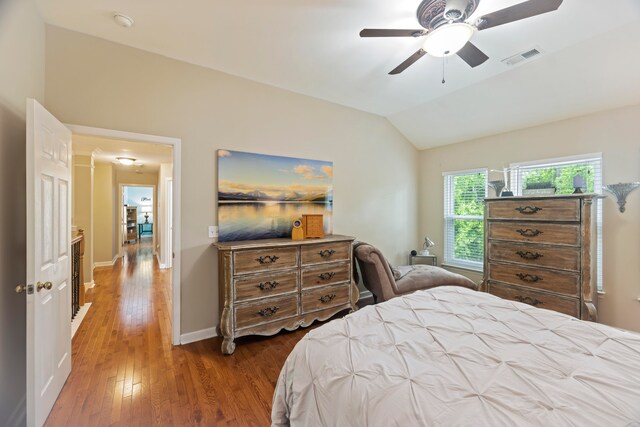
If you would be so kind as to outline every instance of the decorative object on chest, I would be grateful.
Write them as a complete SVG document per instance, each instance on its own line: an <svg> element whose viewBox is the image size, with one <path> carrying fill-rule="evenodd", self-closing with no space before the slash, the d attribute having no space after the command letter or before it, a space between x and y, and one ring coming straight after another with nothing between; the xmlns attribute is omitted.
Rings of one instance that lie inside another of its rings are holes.
<svg viewBox="0 0 640 427"><path fill-rule="evenodd" d="M493 198L485 200L485 242L484 285L486 291L500 297L529 304L534 306L558 311L586 320L597 321L597 313L594 305L596 282L596 247L594 194L576 194L564 196L517 197L507 199Z"/></svg>
<svg viewBox="0 0 640 427"><path fill-rule="evenodd" d="M305 238L321 238L324 236L323 227L323 214L306 214L302 216L302 227L304 231Z"/></svg>
<svg viewBox="0 0 640 427"><path fill-rule="evenodd" d="M308 326L316 320L325 320L343 310L356 310L359 293L352 276L352 247L353 237L336 235L331 235L321 239L296 241L287 238L232 242L218 242L213 245L218 249L219 270L220 332L223 337L222 350L223 354L232 354L235 349L234 339L248 335L273 335L284 329L291 330Z"/></svg>

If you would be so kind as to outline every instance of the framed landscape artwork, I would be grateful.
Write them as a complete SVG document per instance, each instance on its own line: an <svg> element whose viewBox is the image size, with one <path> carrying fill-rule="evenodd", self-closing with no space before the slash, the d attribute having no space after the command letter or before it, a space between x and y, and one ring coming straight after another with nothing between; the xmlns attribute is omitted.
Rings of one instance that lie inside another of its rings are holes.
<svg viewBox="0 0 640 427"><path fill-rule="evenodd" d="M267 155L226 150L218 150L218 212L219 242L287 237L291 238L292 222L305 214L323 214L324 234L332 234L333 182L333 162Z"/></svg>

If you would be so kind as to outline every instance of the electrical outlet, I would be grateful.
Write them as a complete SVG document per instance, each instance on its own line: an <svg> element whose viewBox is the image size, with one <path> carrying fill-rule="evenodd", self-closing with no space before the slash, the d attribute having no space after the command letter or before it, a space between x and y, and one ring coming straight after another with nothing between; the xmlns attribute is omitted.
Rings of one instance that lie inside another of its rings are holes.
<svg viewBox="0 0 640 427"><path fill-rule="evenodd" d="M208 229L208 237L211 238L217 238L218 236L218 226L209 226Z"/></svg>

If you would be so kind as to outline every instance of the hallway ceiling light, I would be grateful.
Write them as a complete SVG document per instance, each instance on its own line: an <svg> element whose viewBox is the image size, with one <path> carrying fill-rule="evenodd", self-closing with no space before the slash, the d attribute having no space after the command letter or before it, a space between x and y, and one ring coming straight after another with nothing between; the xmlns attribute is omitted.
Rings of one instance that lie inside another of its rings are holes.
<svg viewBox="0 0 640 427"><path fill-rule="evenodd" d="M123 157L116 157L116 160L122 165L128 166L133 165L136 160L135 158Z"/></svg>

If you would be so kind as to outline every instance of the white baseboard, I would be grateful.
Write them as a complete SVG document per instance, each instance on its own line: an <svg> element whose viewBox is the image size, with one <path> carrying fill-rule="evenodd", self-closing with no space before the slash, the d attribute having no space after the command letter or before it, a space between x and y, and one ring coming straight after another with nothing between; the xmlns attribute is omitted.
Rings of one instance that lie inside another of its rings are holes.
<svg viewBox="0 0 640 427"><path fill-rule="evenodd" d="M84 283L85 291L89 289L91 289L95 287L95 282L92 280L93 281Z"/></svg>
<svg viewBox="0 0 640 427"><path fill-rule="evenodd" d="M361 301L367 299L373 298L373 294L368 290L362 290L364 291L360 291L359 301Z"/></svg>
<svg viewBox="0 0 640 427"><path fill-rule="evenodd" d="M198 331L182 334L180 338L180 344L187 344L207 339L217 337L218 335L215 327L209 328Z"/></svg>
<svg viewBox="0 0 640 427"><path fill-rule="evenodd" d="M16 406L4 425L8 427L17 427L26 425L26 393L20 401Z"/></svg>
<svg viewBox="0 0 640 427"><path fill-rule="evenodd" d="M71 337L73 338L83 320L87 313L91 305L91 303L85 303L79 310L78 312L74 318L71 323L72 331Z"/></svg>
<svg viewBox="0 0 640 427"><path fill-rule="evenodd" d="M118 257L118 255L115 255L111 261L94 262L94 269L100 267L110 267L114 266L117 261Z"/></svg>

